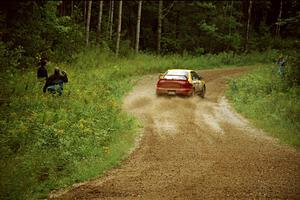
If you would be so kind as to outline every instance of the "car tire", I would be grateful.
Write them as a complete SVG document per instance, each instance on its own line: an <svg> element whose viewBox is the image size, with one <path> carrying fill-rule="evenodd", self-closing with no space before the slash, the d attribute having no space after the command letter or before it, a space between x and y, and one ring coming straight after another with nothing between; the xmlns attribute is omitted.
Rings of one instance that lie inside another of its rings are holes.
<svg viewBox="0 0 300 200"><path fill-rule="evenodd" d="M200 92L200 95L203 99L205 97L206 89L206 87L205 84Z"/></svg>
<svg viewBox="0 0 300 200"><path fill-rule="evenodd" d="M190 95L191 97L195 96L195 88L193 88L192 93Z"/></svg>

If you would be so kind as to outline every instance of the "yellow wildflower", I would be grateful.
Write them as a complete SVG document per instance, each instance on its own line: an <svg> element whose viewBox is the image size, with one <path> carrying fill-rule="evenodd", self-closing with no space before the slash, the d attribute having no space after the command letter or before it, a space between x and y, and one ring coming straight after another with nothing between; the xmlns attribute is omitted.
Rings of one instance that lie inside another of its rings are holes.
<svg viewBox="0 0 300 200"><path fill-rule="evenodd" d="M107 154L109 153L109 147L105 146L103 148L104 153Z"/></svg>
<svg viewBox="0 0 300 200"><path fill-rule="evenodd" d="M80 129L84 129L84 126L82 122L81 121L79 125Z"/></svg>

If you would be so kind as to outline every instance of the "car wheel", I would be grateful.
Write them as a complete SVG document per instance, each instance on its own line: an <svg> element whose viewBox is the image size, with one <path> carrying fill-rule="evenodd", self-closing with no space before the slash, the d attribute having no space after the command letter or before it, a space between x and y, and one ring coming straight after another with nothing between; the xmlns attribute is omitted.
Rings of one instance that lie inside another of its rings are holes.
<svg viewBox="0 0 300 200"><path fill-rule="evenodd" d="M195 94L195 88L193 88L192 93L190 95L192 98Z"/></svg>
<svg viewBox="0 0 300 200"><path fill-rule="evenodd" d="M203 98L204 98L206 91L206 87L205 84L200 92L200 96Z"/></svg>
<svg viewBox="0 0 300 200"><path fill-rule="evenodd" d="M156 93L156 97L161 97L162 94L161 94L157 92Z"/></svg>

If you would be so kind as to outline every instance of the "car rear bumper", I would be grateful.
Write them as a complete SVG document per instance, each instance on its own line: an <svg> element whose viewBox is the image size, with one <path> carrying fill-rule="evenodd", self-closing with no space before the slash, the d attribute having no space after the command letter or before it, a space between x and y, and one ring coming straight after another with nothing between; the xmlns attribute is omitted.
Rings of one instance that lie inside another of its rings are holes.
<svg viewBox="0 0 300 200"><path fill-rule="evenodd" d="M163 88L157 87L156 90L156 94L161 95L165 94L166 95L181 95L190 96L192 93L193 92L193 88L175 88L177 89L173 88Z"/></svg>

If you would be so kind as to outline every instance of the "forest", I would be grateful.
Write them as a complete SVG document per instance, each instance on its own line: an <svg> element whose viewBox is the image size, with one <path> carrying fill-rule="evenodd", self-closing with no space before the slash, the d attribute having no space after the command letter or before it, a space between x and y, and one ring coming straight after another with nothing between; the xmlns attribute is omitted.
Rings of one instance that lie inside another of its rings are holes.
<svg viewBox="0 0 300 200"><path fill-rule="evenodd" d="M0 97L0 128L1 132L0 147L1 160L0 169L0 199L34 199L47 198L50 191L99 176L105 171L119 164L134 143L138 130L141 126L135 118L122 110L122 100L140 76L162 72L173 66L201 69L249 66L259 70L235 80L230 80L227 96L238 111L254 121L260 127L271 132L284 143L299 148L300 144L300 106L299 102L300 68L300 2L296 0L231 0L219 1L207 0L203 1L149 0L69 0L55 1L41 0L19 1L0 1L0 82L1 86ZM36 82L36 70L41 59L47 59L48 74L57 66L67 71L70 81L66 84L62 98L42 93L42 84ZM278 76L276 63L278 56L284 56L288 61L285 77ZM119 81L112 81L117 76Z"/></svg>
<svg viewBox="0 0 300 200"><path fill-rule="evenodd" d="M42 1L1 1L1 62L2 66L28 67L37 62L38 57L45 56L52 60L68 60L75 52L79 52L89 46L99 46L124 56L135 51L164 54L174 53L200 55L209 53L213 54L226 51L231 51L237 53L253 51L264 51L268 49L277 49L282 51L299 47L299 2L295 0L267 1L256 0L230 1L124 1Z"/></svg>

